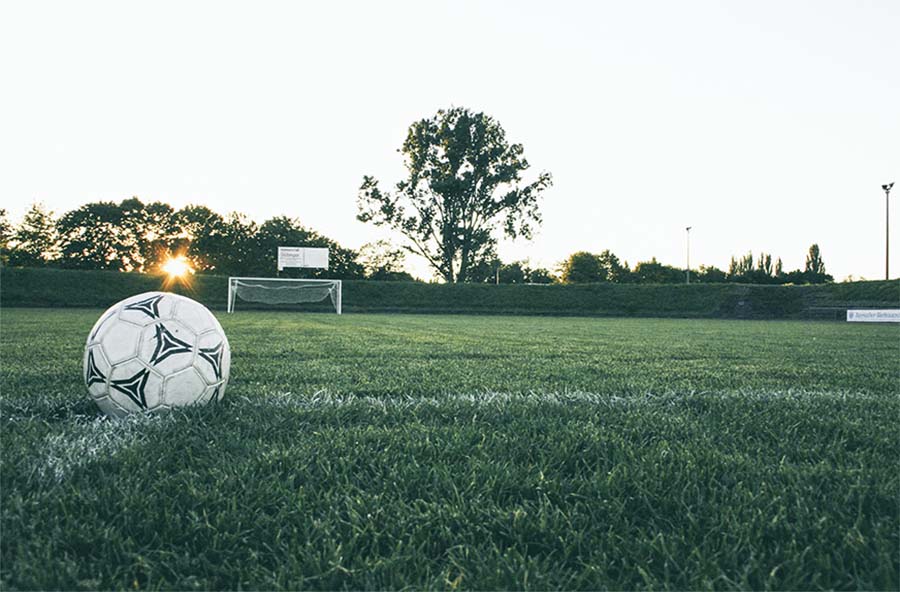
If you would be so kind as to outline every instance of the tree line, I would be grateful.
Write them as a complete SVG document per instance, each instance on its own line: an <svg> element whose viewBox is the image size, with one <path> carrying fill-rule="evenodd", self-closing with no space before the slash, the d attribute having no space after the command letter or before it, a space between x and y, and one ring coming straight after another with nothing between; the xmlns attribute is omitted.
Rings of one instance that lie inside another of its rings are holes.
<svg viewBox="0 0 900 592"><path fill-rule="evenodd" d="M785 272L780 257L773 262L771 254L761 252L755 259L752 252L738 258L732 257L727 271L713 266L700 265L697 270L673 267L658 262L654 256L650 261L638 262L632 270L627 261L623 263L612 251L605 250L599 254L582 251L572 254L559 267L559 280L563 283L595 283L602 282L625 283L685 283L689 280L693 283L723 283L727 282L755 284L819 284L833 281L833 277L827 273L818 244L812 244L807 253L804 268Z"/></svg>
<svg viewBox="0 0 900 592"><path fill-rule="evenodd" d="M145 203L134 197L120 202L92 202L58 216L38 203L32 205L18 225L13 225L4 210L0 210L0 247L4 264L12 266L125 271L146 273L153 272L169 257L184 256L196 272L226 275L266 275L276 270L277 246L298 246L325 247L329 249L329 270L291 269L283 271L282 276L323 277L349 279L412 280L402 269L403 254L383 243L369 245L359 251L347 248L286 216L276 216L259 224L240 212L222 215L203 205L190 205L178 210L163 202Z"/></svg>
<svg viewBox="0 0 900 592"><path fill-rule="evenodd" d="M447 282L500 283L683 283L689 271L665 265L653 258L630 267L607 249L599 254L580 251L572 254L554 271L530 266L527 261L502 262L496 254L499 237L529 239L541 222L539 200L553 182L550 172L528 175L530 167L521 144L509 143L503 128L492 116L453 106L412 124L400 149L408 175L386 191L373 176L364 176L357 198L358 220L391 229L406 242L398 248L382 240L353 251L302 225L299 219L279 216L258 224L240 212L223 216L202 205L190 205L177 210L163 202L144 203L136 197L119 202L92 202L56 217L39 204L34 204L16 227L0 209L0 263L16 266L54 266L62 268L152 272L169 256L185 256L196 271L226 275L265 275L275 271L277 246L329 247L329 270L285 270L281 275L346 279L414 280L402 267L407 252L426 260L435 275ZM816 244L811 245L804 269L787 272L768 253L732 258L728 271L704 266L689 272L695 282L792 283L819 283L831 281Z"/></svg>
<svg viewBox="0 0 900 592"><path fill-rule="evenodd" d="M118 202L92 202L58 216L38 203L32 204L19 224L12 224L5 210L0 210L0 260L8 266L155 272L166 257L184 255L197 272L227 275L267 275L276 269L277 246L308 246L329 248L329 270L283 270L282 276L295 277L415 281L404 269L405 252L386 240L365 245L359 250L350 249L302 225L299 220L279 215L259 224L238 211L223 216L202 205L190 205L178 210L163 202L145 203L135 197ZM468 268L465 282L476 283L525 284L575 283L685 283L687 270L651 260L637 263L633 268L607 249L598 254L582 251L574 252L554 270L532 266L526 261L503 262L491 251ZM826 272L818 244L809 248L804 269L784 272L781 260L766 253L732 258L727 270L701 265L689 275L692 282L705 283L801 284L834 281Z"/></svg>

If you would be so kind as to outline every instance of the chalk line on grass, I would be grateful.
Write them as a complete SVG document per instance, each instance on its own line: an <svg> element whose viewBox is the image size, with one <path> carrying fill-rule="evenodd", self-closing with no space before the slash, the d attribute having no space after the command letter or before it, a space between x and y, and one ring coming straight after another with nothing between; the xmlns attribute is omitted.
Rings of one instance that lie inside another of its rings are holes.
<svg viewBox="0 0 900 592"><path fill-rule="evenodd" d="M820 391L801 389L769 390L747 389L724 391L669 391L658 393L647 392L623 395L582 391L556 392L495 392L451 393L435 396L395 395L380 397L366 395L342 394L322 391L306 394L288 391L264 392L254 397L243 395L235 398L240 404L278 408L310 409L359 405L386 410L441 406L450 403L460 403L484 406L501 406L512 404L554 405L587 404L604 407L625 407L668 406L680 404L687 400L698 397L747 401L774 401L824 399L839 400L878 399L880 395L865 392L845 391Z"/></svg>
<svg viewBox="0 0 900 592"><path fill-rule="evenodd" d="M35 471L42 478L59 482L66 478L73 470L101 459L111 457L131 446L148 441L155 429L174 421L174 414L146 414L140 413L116 420L100 417L89 418L79 417L65 425L62 430L47 435L41 448L43 453L37 460Z"/></svg>

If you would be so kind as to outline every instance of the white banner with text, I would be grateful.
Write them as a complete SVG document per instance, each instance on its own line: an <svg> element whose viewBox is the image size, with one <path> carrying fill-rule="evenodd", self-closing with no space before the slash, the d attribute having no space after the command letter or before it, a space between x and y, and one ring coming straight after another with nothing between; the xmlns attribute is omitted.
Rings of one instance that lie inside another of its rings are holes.
<svg viewBox="0 0 900 592"><path fill-rule="evenodd" d="M301 268L328 268L328 248L294 247L278 247L278 272L288 267Z"/></svg>
<svg viewBox="0 0 900 592"><path fill-rule="evenodd" d="M896 322L900 323L900 309L856 309L854 310L847 310L847 322Z"/></svg>

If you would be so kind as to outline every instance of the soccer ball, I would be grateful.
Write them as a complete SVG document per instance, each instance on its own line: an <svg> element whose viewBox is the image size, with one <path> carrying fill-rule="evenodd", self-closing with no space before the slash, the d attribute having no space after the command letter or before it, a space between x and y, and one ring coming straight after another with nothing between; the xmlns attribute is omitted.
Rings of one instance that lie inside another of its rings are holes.
<svg viewBox="0 0 900 592"><path fill-rule="evenodd" d="M89 394L107 416L120 417L139 411L154 411L221 400L229 377L230 363L230 347L221 325L205 306L189 298L165 292L148 292L125 299L108 309L95 324L88 337L84 355L84 377Z"/></svg>

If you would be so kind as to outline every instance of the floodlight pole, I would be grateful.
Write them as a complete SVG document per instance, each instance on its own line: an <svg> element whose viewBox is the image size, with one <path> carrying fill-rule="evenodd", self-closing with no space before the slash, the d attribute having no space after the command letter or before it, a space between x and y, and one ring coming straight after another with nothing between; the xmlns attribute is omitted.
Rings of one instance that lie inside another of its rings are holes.
<svg viewBox="0 0 900 592"><path fill-rule="evenodd" d="M686 276L686 284L690 284L690 231L692 226L686 227L687 239L687 255Z"/></svg>
<svg viewBox="0 0 900 592"><path fill-rule="evenodd" d="M885 191L886 205L886 230L885 265L885 280L889 280L889 195L894 182L882 185L882 189Z"/></svg>

